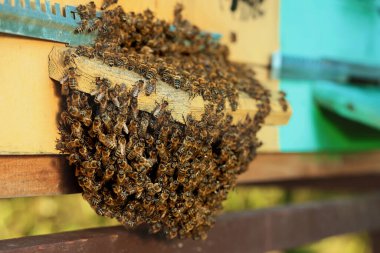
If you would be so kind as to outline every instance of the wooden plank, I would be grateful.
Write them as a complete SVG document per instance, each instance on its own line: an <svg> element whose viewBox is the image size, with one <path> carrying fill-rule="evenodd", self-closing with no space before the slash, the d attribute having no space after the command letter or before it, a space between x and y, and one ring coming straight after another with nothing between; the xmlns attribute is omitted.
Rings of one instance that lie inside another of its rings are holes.
<svg viewBox="0 0 380 253"><path fill-rule="evenodd" d="M347 175L339 176L339 175L328 177L320 177L300 179L282 180L277 181L255 182L254 183L255 186L262 187L274 186L279 187L290 190L302 188L317 190L337 191L352 192L358 193L359 192L366 192L379 190L380 182L380 173L366 173L362 175ZM251 185L250 183L244 184L241 183L242 186L247 185Z"/></svg>
<svg viewBox="0 0 380 253"><path fill-rule="evenodd" d="M380 152L375 151L373 152L343 153L287 153L259 154L256 160L251 163L248 170L238 179L240 183L279 181L299 179L324 178L327 177L355 175L374 173L380 173Z"/></svg>
<svg viewBox="0 0 380 253"><path fill-rule="evenodd" d="M56 81L60 81L66 76L68 68L75 67L77 76L78 85L77 89L83 92L91 94L93 92L98 90L96 83L96 77L100 77L109 79L112 85L124 83L128 90L132 90L136 82L145 78L135 72L122 68L109 66L102 61L97 59L91 59L76 55L75 50L63 47L54 47L49 55L49 76ZM184 124L186 116L190 114L197 120L201 120L202 116L205 112L205 108L208 103L199 95L191 96L183 90L177 89L158 79L155 92L148 97L142 91L138 98L138 108L143 111L152 112L157 105L156 103L165 100L169 103L168 108L171 112L171 114L176 121ZM253 118L258 113L257 101L244 92L239 92L238 106L236 111L232 110L230 103L226 103L226 108L224 112L232 115L234 124L245 120L247 115ZM270 97L270 113L265 119L265 125L283 125L287 123L291 115L291 109L289 104L285 101L287 109L285 112L279 100L283 97L277 90L272 90ZM69 66L64 66L64 55L75 55Z"/></svg>
<svg viewBox="0 0 380 253"><path fill-rule="evenodd" d="M253 211L226 214L220 217L209 234L209 238L205 241L181 240L166 240L161 237L150 235L143 229L128 231L122 227L113 227L92 229L41 236L34 236L17 239L4 240L0 242L0 252L8 253L19 252L86 252L180 252L242 252L261 253L270 250L290 248L315 241L325 237L345 233L380 229L380 217L378 213L380 206L380 193L360 196L350 199L310 203Z"/></svg>
<svg viewBox="0 0 380 253"><path fill-rule="evenodd" d="M48 56L53 46L63 45L63 44L0 34L0 66L7 66L0 69L0 93L2 97L0 101L0 118L5 119L0 126L0 154L59 154L55 147L55 141L58 136L56 119L60 104L59 91L55 87L53 82L48 75ZM184 0L180 2L185 5L184 16L205 30L222 34L222 42L229 44L231 51L231 58L237 61L267 64L272 52L278 49L279 41L279 25L278 20L279 0L266 1L264 5L265 14L261 19L244 18L240 16L240 11L232 14L229 9L230 1L224 0L214 0L205 2L201 0ZM150 0L140 0L138 1L119 1L125 10L139 12L151 8L160 18L172 19L173 8L177 0L154 1ZM264 143L262 150L269 151L278 151L278 128L268 128L260 133L262 139ZM278 88L278 81L269 81L267 71L263 75L262 70L259 74L260 80L274 89ZM86 0L54 0L63 6L67 4L72 5L90 2ZM230 32L236 32L238 40L233 44L229 39ZM96 4L100 6L102 0L95 0ZM214 15L208 15L211 9Z"/></svg>
<svg viewBox="0 0 380 253"><path fill-rule="evenodd" d="M336 154L259 154L256 159L250 164L249 169L238 178L239 184L249 184L256 183L265 184L272 183L283 184L288 181L312 180L336 177L349 177L353 182L356 176L365 175L380 175L380 152L374 152L370 153ZM0 198L47 195L66 194L79 192L73 172L74 170L69 168L64 156L56 155L52 156L0 156Z"/></svg>
<svg viewBox="0 0 380 253"><path fill-rule="evenodd" d="M68 163L63 156L55 155L57 156L0 156L0 169L1 173L0 196L5 198L19 196L29 196L50 195L76 193L80 191L80 189L76 182L74 174L74 170L69 168Z"/></svg>

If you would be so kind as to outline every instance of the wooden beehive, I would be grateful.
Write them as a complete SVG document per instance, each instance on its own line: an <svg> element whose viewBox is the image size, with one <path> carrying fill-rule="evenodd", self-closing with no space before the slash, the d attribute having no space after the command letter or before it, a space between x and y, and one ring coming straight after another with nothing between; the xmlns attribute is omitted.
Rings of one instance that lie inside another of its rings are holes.
<svg viewBox="0 0 380 253"><path fill-rule="evenodd" d="M54 46L64 48L63 44L19 37L3 35L0 40L0 65L8 67L0 69L1 83L0 92L3 96L0 102L0 117L6 120L0 126L0 154L57 154L58 152L55 148L55 141L58 137L57 124L56 119L60 104L57 87L49 77L48 72L48 56ZM214 1L206 4L201 1L184 1L185 9L184 16L205 30L223 34L222 41L230 46L232 59L241 62L267 64L272 52L278 49L278 9L279 5L277 1L267 1L264 7L266 11L263 17L256 19L244 17L240 17L239 13L230 13L228 1ZM172 11L176 1L166 1L156 2L152 5L150 1L141 1L128 3L120 2L125 10L141 11L149 7L161 18L168 18L172 16ZM278 151L278 128L268 125L276 125L285 123L290 116L291 109L287 114L282 114L282 120L270 122L270 117L266 127L259 132L264 144L260 151ZM257 70L259 80L275 91L279 88L277 81L269 80L267 70ZM237 40L234 44L229 40L231 31L237 35ZM61 5L68 4L76 5L80 3L73 1L59 1ZM205 15L206 10L214 10L212 15ZM94 1L99 5L99 1Z"/></svg>

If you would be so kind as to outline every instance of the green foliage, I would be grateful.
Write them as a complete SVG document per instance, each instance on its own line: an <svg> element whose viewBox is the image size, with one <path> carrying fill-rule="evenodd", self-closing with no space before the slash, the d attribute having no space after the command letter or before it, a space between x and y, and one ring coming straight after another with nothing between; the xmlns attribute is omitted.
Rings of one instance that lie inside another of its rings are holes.
<svg viewBox="0 0 380 253"><path fill-rule="evenodd" d="M14 238L24 236L45 234L94 227L117 225L117 221L98 216L82 198L79 193L74 195L67 195L47 197L20 198L14 199L4 199L0 200L0 239Z"/></svg>

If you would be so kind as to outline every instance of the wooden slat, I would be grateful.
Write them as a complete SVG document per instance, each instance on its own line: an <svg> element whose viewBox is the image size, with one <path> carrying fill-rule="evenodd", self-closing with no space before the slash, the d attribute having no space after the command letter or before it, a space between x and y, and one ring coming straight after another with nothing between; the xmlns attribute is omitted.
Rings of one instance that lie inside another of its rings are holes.
<svg viewBox="0 0 380 253"><path fill-rule="evenodd" d="M301 179L321 178L339 176L356 175L372 173L380 173L380 152L377 151L373 152L345 153L285 153L259 154L256 159L250 164L249 168L239 179L240 183L260 182L279 181Z"/></svg>
<svg viewBox="0 0 380 253"><path fill-rule="evenodd" d="M72 232L61 233L43 236L35 236L17 239L4 240L0 242L0 252L54 252L154 252L239 252L262 253L270 250L290 248L308 243L330 236L345 233L380 229L380 217L377 212L380 208L380 193L376 194L359 196L351 199L326 201L282 207L264 210L227 214L219 218L215 226L209 233L209 237L206 241L176 240L169 241L157 236L149 235L142 229L130 233L121 227L98 228Z"/></svg>
<svg viewBox="0 0 380 253"><path fill-rule="evenodd" d="M380 152L370 152L372 153L318 154L259 154L256 159L250 165L248 171L241 175L238 180L239 184L258 183L263 183L291 181L323 179L337 177L351 177L363 175L380 175ZM80 192L78 187L72 170L68 165L64 157L59 155L49 155L44 156L0 156L0 198L13 197L64 194Z"/></svg>
<svg viewBox="0 0 380 253"><path fill-rule="evenodd" d="M349 175L326 177L320 177L300 179L284 180L277 181L255 182L254 185L261 187L275 186L290 190L295 189L304 188L316 190L339 191L348 191L357 193L360 192L364 192L375 191L380 189L380 173L367 173L369 174L355 175ZM241 186L245 186L242 183Z"/></svg>
<svg viewBox="0 0 380 253"><path fill-rule="evenodd" d="M66 160L63 156L55 155L48 156L0 156L0 196L4 198L22 196L29 196L50 195L74 193L79 192L80 189L76 182L73 169L70 169Z"/></svg>
<svg viewBox="0 0 380 253"><path fill-rule="evenodd" d="M91 59L76 55L74 49L62 47L54 47L49 55L49 77L57 81L62 80L67 73L67 69L74 66L76 70L78 85L77 89L81 91L89 94L97 90L96 77L108 78L112 85L124 83L127 89L131 90L137 81L142 79L147 80L140 75L124 68L109 66L99 59ZM168 107L174 120L183 124L187 115L191 114L194 119L201 120L202 116L205 112L205 108L208 103L200 95L192 96L181 89L177 89L158 79L155 92L148 97L142 91L138 98L138 106L139 110L150 112L154 110L158 102L165 100L169 103ZM237 110L233 111L229 103L225 103L225 108L224 113L229 114L233 117L233 124L244 121L248 115L253 118L258 113L257 100L251 97L246 92L239 92ZM281 94L276 90L271 90L270 97L270 113L265 119L264 125L282 125L287 124L292 112L290 105L285 101L287 109L285 112L280 102ZM75 55L70 65L64 67L64 55Z"/></svg>

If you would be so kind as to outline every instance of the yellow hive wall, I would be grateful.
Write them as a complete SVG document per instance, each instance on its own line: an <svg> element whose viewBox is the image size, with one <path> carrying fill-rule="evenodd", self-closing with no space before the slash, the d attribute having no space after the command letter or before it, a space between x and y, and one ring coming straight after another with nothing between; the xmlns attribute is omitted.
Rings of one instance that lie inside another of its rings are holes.
<svg viewBox="0 0 380 253"><path fill-rule="evenodd" d="M54 83L48 76L48 55L52 47L63 44L1 34L0 41L0 154L56 154L55 141L58 136L56 119L59 111L59 91ZM242 12L230 13L229 6L231 1L223 0L206 1L202 0L184 0L180 1L168 0L136 0L132 1L119 1L126 11L141 11L147 8L152 9L159 18L172 19L172 11L176 2L182 2L185 6L184 16L204 30L223 34L222 42L230 45L231 59L243 62L265 64L269 62L270 54L278 49L279 41L279 26L278 22L279 4L278 0L269 0L264 4L265 15L260 19L242 18ZM276 127L265 126L259 134L264 143L260 151L278 151L278 131ZM273 89L277 89L278 82L268 80L266 71L260 70L258 75L262 81ZM62 6L67 4L74 5L89 1L59 0ZM237 33L237 42L232 45L229 40L230 31ZM99 7L101 1L95 1Z"/></svg>

